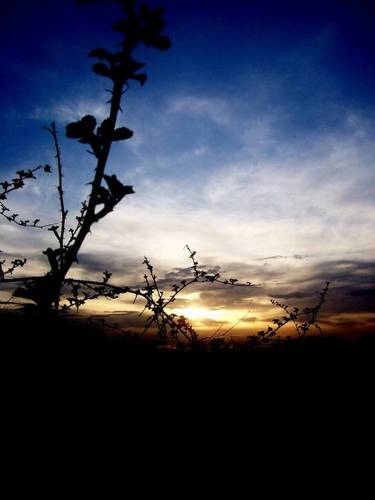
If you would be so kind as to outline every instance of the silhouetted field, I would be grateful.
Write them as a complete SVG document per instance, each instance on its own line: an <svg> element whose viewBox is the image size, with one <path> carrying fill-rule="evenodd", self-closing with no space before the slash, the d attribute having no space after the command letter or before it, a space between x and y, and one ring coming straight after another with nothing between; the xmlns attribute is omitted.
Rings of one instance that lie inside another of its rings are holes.
<svg viewBox="0 0 375 500"><path fill-rule="evenodd" d="M101 330L78 324L70 319L41 321L36 317L1 314L1 336L0 359L3 385L2 397L8 412L16 410L16 421L37 419L36 427L43 425L50 414L63 415L69 421L74 421L78 412L85 408L88 423L99 414L105 415L117 430L123 423L124 418L146 419L149 433L168 433L171 424L179 427L182 433L194 423L194 427L211 426L213 422L204 420L206 411L216 423L225 426L224 414L235 416L243 432L268 433L267 422L275 429L280 428L280 418L288 414L292 425L304 422L313 415L321 422L327 422L327 408L349 406L357 410L364 401L371 401L374 366L374 335L365 337L352 342L338 338L308 338L268 348L221 350L217 351L160 349L150 341L136 343L123 338L105 335ZM126 432L131 434L131 428L126 427Z"/></svg>
<svg viewBox="0 0 375 500"><path fill-rule="evenodd" d="M0 312L1 349L4 355L13 358L20 356L41 361L48 361L60 359L88 361L90 356L120 365L135 361L142 363L153 361L157 363L172 362L190 364L203 362L211 364L239 364L243 365L276 363L280 364L313 362L318 363L337 362L350 364L363 358L374 358L375 350L375 334L371 333L349 340L344 336L314 336L291 340L264 346L250 348L240 343L217 348L203 344L193 348L187 346L178 348L172 345L160 345L155 335L139 339L117 334L110 334L107 329L99 324L90 324L85 317L58 316L42 317L36 314L12 312Z"/></svg>

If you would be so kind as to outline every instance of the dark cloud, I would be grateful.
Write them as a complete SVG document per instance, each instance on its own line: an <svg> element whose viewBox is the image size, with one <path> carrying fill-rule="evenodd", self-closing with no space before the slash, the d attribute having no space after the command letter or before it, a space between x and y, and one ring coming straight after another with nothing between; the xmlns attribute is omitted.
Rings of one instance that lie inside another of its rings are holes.
<svg viewBox="0 0 375 500"><path fill-rule="evenodd" d="M308 291L304 292L298 291L285 292L281 291L275 291L270 297L274 298L283 299L302 299L309 298L311 297L313 293L312 291Z"/></svg>
<svg viewBox="0 0 375 500"><path fill-rule="evenodd" d="M255 260L259 261L262 261L280 259L291 259L300 260L308 258L310 256L306 255L295 254L291 256L277 255L262 258L258 258Z"/></svg>
<svg viewBox="0 0 375 500"><path fill-rule="evenodd" d="M322 325L329 326L342 329L343 328L352 328L356 327L361 324L360 323L360 322L355 320L341 319L332 320L322 319L321 322Z"/></svg>
<svg viewBox="0 0 375 500"><path fill-rule="evenodd" d="M258 321L258 318L255 316L250 316L252 317L247 317L241 320L241 324L242 322L247 323L252 323Z"/></svg>
<svg viewBox="0 0 375 500"><path fill-rule="evenodd" d="M357 288L359 289L350 290L348 293L347 291L348 295L349 295L353 297L375 297L375 288Z"/></svg>
<svg viewBox="0 0 375 500"><path fill-rule="evenodd" d="M77 275L77 272L86 279L101 279L103 271L107 271L112 273L111 282L121 285L125 285L137 287L141 286L143 280L144 268L141 259L119 257L109 254L102 254L98 255L89 253L84 253L79 255L79 262L72 270L72 274L73 276Z"/></svg>
<svg viewBox="0 0 375 500"><path fill-rule="evenodd" d="M119 257L108 254L100 254L100 255L85 253L79 254L79 267L82 268L91 273L96 273L101 272L101 270L107 269L114 273L119 273L124 274L135 266L141 268L141 264L140 259L128 259Z"/></svg>
<svg viewBox="0 0 375 500"><path fill-rule="evenodd" d="M279 260L274 256L275 265L261 261L250 263L226 263L225 266L208 265L204 268L211 274L220 273L224 279L234 277L243 282L252 281L261 285L253 287L242 287L213 283L195 283L186 289L186 293L199 293L199 306L216 309L252 310L252 316L243 320L244 324L257 321L256 314L278 317L279 311L277 307L273 310L270 300L274 298L293 307L313 307L319 301L319 294L327 280L331 283L321 315L322 320L328 328L341 329L361 329L361 322L366 323L368 329L374 328L370 315L364 316L364 313L375 313L375 261L367 260L342 259L322 261L311 260L304 266L284 265L285 259ZM107 270L113 273L113 282L142 288L145 269L141 259L116 257L110 254L100 255L86 252L80 256L78 265L72 271L73 276L79 274L90 279L100 279L102 271ZM192 267L186 266L171 269L155 268L161 289L171 292L173 285L193 276ZM124 296L108 304L107 311L116 315L116 320L139 327L144 321L144 317L140 318L127 308L132 298ZM192 302L182 294L177 296L175 301L171 306L176 309L191 306ZM5 284L0 287L5 292L15 287ZM42 262L43 256L37 253L34 260ZM139 310L145 304L140 299ZM339 315L351 315L351 317L339 318ZM361 313L358 320L352 316ZM294 260L301 260L294 255Z"/></svg>
<svg viewBox="0 0 375 500"><path fill-rule="evenodd" d="M259 287L251 288L222 287L199 285L200 297L203 304L207 307L217 307L235 309L243 309L247 307L255 312L268 311L271 307L270 298L274 298L287 303L292 307L312 307L319 302L319 293L323 288L326 281L330 281L330 288L321 312L321 317L327 321L332 315L343 314L361 314L360 322L365 322L370 327L367 317L363 319L362 314L375 312L374 298L375 292L374 282L375 272L375 262L370 261L340 260L334 261L314 262L302 270L300 277L296 278L295 271L292 278L288 280L288 269L276 269L270 271L262 265L235 264L226 266L231 272L243 269L247 278L246 271L261 278L263 285ZM328 326L337 329L361 328L356 320L352 319L336 321ZM278 283L273 279L276 275L281 278ZM278 308L275 308L275 317L278 316ZM235 274L241 278L243 274L239 272Z"/></svg>
<svg viewBox="0 0 375 500"><path fill-rule="evenodd" d="M101 320L104 320L109 329L112 326L118 326L119 328L130 329L134 329L138 331L142 330L144 326L147 315L139 316L139 313L135 311L128 311L126 310L115 314L111 313L93 314L95 315L88 316L91 321L101 323ZM84 315L88 315L85 312Z"/></svg>
<svg viewBox="0 0 375 500"><path fill-rule="evenodd" d="M0 283L1 289L0 287L0 292L12 292L15 288L17 285L17 283Z"/></svg>
<svg viewBox="0 0 375 500"><path fill-rule="evenodd" d="M232 308L242 308L250 307L250 301L260 292L256 288L250 287L242 287L222 286L218 287L213 284L208 283L200 285L200 298L204 307L212 307L221 309Z"/></svg>
<svg viewBox="0 0 375 500"><path fill-rule="evenodd" d="M319 262L312 271L311 279L323 279L327 281L338 282L346 282L350 285L362 285L366 283L374 284L375 276L375 261L340 260L335 261Z"/></svg>
<svg viewBox="0 0 375 500"><path fill-rule="evenodd" d="M270 256L262 258L258 258L255 260L260 261L269 260L280 259L284 259L288 257L280 255L276 255L274 256Z"/></svg>
<svg viewBox="0 0 375 500"><path fill-rule="evenodd" d="M207 319L204 319L204 325L207 327L213 327L218 328L225 325L229 325L229 323L227 321L217 320L209 318L205 318ZM197 322L193 320L192 322L193 326ZM199 323L202 320L198 320Z"/></svg>
<svg viewBox="0 0 375 500"><path fill-rule="evenodd" d="M165 288L172 288L172 286L176 284L180 284L182 280L189 280L194 276L194 272L192 266L187 267L175 268L173 270L164 274L164 276L159 279L160 285ZM221 274L221 270L220 266L198 266L198 269L206 271L210 275Z"/></svg>

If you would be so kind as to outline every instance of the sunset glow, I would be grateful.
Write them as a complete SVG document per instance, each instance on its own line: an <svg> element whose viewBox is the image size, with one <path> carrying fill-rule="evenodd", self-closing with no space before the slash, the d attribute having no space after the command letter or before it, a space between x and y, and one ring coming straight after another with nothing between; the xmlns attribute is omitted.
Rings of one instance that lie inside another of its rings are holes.
<svg viewBox="0 0 375 500"><path fill-rule="evenodd" d="M325 282L331 282L321 317L323 330L348 336L375 331L375 65L374 3L361 1L233 1L159 0L166 8L167 30L173 47L165 53L136 48L149 78L143 87L133 80L125 93L118 125L135 131L130 140L114 142L106 171L136 192L125 198L92 227L68 276L80 279L102 280L104 270L111 274L111 283L146 290L144 256L150 259L166 299L173 295L173 290L192 277L192 265L186 245L196 252L198 267L233 283L194 283L169 304L169 312L187 317L198 330L213 332L233 328L233 334L255 333L284 315L283 309L271 304L271 299L301 309L316 305ZM53 175L30 182L21 194L8 194L9 213L55 225L60 213L56 193L56 155L44 126L56 121L62 152L68 228L75 225L82 201L89 195L96 163L83 144L65 137L66 125L90 113L100 123L108 115L108 82L91 71L93 61L86 56L96 46L117 47L111 26L119 11L116 2L32 1L5 2L0 31L1 85L0 182L13 176L15 171L46 163L53 165ZM53 231L19 227L0 216L1 259L28 258L21 275L36 276L49 271L46 248L56 247ZM115 317L122 325L142 327L144 299L122 295L117 299L88 303L86 313ZM0 288L0 300L12 299L11 286ZM233 286L250 282L256 286Z"/></svg>
<svg viewBox="0 0 375 500"><path fill-rule="evenodd" d="M222 321L225 315L224 311L220 310L215 310L205 309L201 307L185 307L187 308L175 309L172 311L179 316L184 316L189 319L194 320L198 319L199 320L206 320L206 319L218 321Z"/></svg>

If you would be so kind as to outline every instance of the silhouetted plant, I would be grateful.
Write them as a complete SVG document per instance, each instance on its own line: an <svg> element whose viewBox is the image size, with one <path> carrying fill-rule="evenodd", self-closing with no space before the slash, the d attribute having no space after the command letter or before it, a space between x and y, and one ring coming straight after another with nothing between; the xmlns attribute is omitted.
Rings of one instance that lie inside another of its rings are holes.
<svg viewBox="0 0 375 500"><path fill-rule="evenodd" d="M260 286L248 281L243 283L234 278L225 278L219 273L210 273L200 266L195 253L186 245L192 265L188 269L186 278L172 285L170 291L163 289L155 273L154 268L149 259L145 257L143 262L146 268L144 276L144 286L139 288L115 286L109 283L110 273L103 272L103 282L98 282L82 280L66 280L65 284L71 287L72 296L67 298L69 303L63 306L64 311L74 307L78 309L89 300L105 297L111 299L115 299L124 294L134 295L134 304L139 298L145 302L141 316L146 312L150 313L145 322L142 333L130 333L128 329L122 330L118 325L105 321L107 326L119 332L125 333L127 337L141 338L149 331L154 331L157 335L161 344L173 344L181 348L187 344L196 348L202 348L214 351L231 349L238 346L227 340L227 335L248 315L249 311L229 328L222 332L218 331L207 338L200 337L187 318L169 311L179 294L191 286L198 283L224 284L233 287L253 287ZM286 314L280 318L273 319L273 325L262 331L248 336L246 346L253 347L278 343L288 337L279 337L280 330L289 324L293 325L295 336L303 337L315 330L319 335L324 334L318 322L318 316L325 301L329 286L329 281L319 293L319 300L315 306L302 308L293 307L272 298L270 303L281 308Z"/></svg>
<svg viewBox="0 0 375 500"><path fill-rule="evenodd" d="M280 318L276 318L272 320L272 326L268 326L266 330L259 331L256 335L252 335L247 338L248 344L249 346L269 343L275 340L279 340L278 334L280 330L288 324L292 324L297 337L301 338L305 336L314 329L318 334L324 334L318 322L318 316L323 305L329 288L330 283L327 282L323 289L319 293L319 302L313 307L306 307L302 309L297 307L293 307L271 298L271 303L276 306L281 308L286 313Z"/></svg>
<svg viewBox="0 0 375 500"><path fill-rule="evenodd" d="M148 310L152 314L146 319L143 335L154 326L161 341L164 342L171 338L177 343L179 340L180 335L191 344L198 345L198 336L196 332L189 322L187 318L168 312L167 308L173 304L176 299L177 295L193 284L200 283L218 283L232 286L243 287L256 286L250 282L239 283L237 279L232 278L228 279L223 278L220 273L210 273L204 269L200 268L199 263L196 258L196 252L191 250L187 244L187 248L192 265L189 269L191 275L177 283L173 284L171 293L167 296L164 291L160 289L153 267L147 258L143 259L146 267L146 272L144 278L146 286L140 295L146 300L144 311Z"/></svg>
<svg viewBox="0 0 375 500"><path fill-rule="evenodd" d="M56 247L48 247L43 253L47 258L50 270L43 276L9 277L17 269L27 264L25 258L15 258L5 268L6 260L0 260L0 281L4 283L23 283L13 293L14 297L33 301L40 312L78 310L89 301L101 298L115 299L124 294L134 295L134 302L140 299L144 300L144 308L141 314L148 313L143 330L136 336L141 337L154 329L161 343L172 342L181 347L187 344L194 347L205 346L212 350L226 349L230 346L225 337L233 327L222 334L213 336L203 342L186 317L169 312L177 296L188 287L197 283L217 283L230 286L255 286L252 282L241 283L235 278L224 279L220 273L211 273L200 266L196 258L196 252L187 247L191 261L190 274L167 291L160 285L150 260L145 257L144 285L140 287L118 286L110 284L111 272L104 271L102 281L80 280L68 277L72 265L77 261L82 244L94 225L113 211L123 198L134 193L133 186L124 184L114 174L108 175L106 171L112 143L131 139L134 132L124 126L117 127L118 116L121 111L121 101L132 80L144 86L148 75L139 72L146 65L134 58L134 50L142 44L163 51L170 47L170 40L163 32L166 25L163 8L151 8L134 0L115 0L122 8L123 18L112 26L122 37L117 51L110 51L100 47L91 51L88 56L98 60L92 67L94 73L109 80L111 84L108 116L99 124L93 115L87 115L66 126L66 137L73 139L90 148L88 152L96 158L96 165L91 183L91 191L87 200L83 200L73 228L67 226L68 211L64 194L62 155L55 122L44 128L51 137L55 152L60 221L41 225L40 219L28 220L11 211L6 205L9 194L24 188L27 182L34 180L38 171L52 173L52 167L48 164L25 170L18 171L12 180L0 182L0 215L9 222L21 226L48 230L56 240ZM278 331L288 323L292 323L298 336L305 336L313 327L321 332L317 317L328 290L328 283L321 293L317 306L300 310L274 300L272 304L282 308L287 315L273 321L274 325L248 339L248 345L263 344L277 338ZM81 0L81 4L91 0Z"/></svg>
<svg viewBox="0 0 375 500"><path fill-rule="evenodd" d="M202 268L196 258L196 252L187 247L192 265L187 270L187 277L172 285L170 290L165 290L160 283L149 259L145 257L143 263L145 265L144 282L143 286L138 288L128 286L124 287L112 285L109 281L111 274L105 271L101 282L83 280L65 279L64 284L72 293L67 298L67 303L63 304L62 310L66 311L72 308L78 309L88 301L103 298L115 299L122 295L126 294L134 296L134 303L138 300L144 300L144 306L140 316L148 312L149 314L145 321L142 332L133 334L133 338L141 338L150 331L155 332L161 344L173 344L182 346L185 342L192 346L203 345L197 333L186 317L174 313L169 310L173 305L178 295L192 285L199 283L217 283L237 287L252 287L257 286L251 282L241 283L236 279L232 278L227 279L222 277L220 273L213 274ZM107 325L120 331L119 326L106 322ZM129 330L125 333L130 336Z"/></svg>
<svg viewBox="0 0 375 500"><path fill-rule="evenodd" d="M10 222L20 226L26 227L43 228L52 226L52 224L40 225L40 219L36 219L32 221L20 218L19 214L15 213L11 213L10 209L6 206L5 202L11 192L24 188L27 181L36 179L35 173L40 170L44 171L46 173L51 173L52 170L50 165L46 164L45 166L40 165L32 169L24 170L20 170L16 172L16 176L10 181L6 180L0 183L1 188L0 195L0 215Z"/></svg>
<svg viewBox="0 0 375 500"><path fill-rule="evenodd" d="M140 5L134 0L116 0L121 7L124 15L122 19L113 25L113 29L122 35L122 39L118 45L119 49L113 52L100 48L93 49L88 56L99 60L93 66L94 73L111 81L109 116L98 125L95 116L87 115L76 122L68 124L66 128L66 136L90 147L89 153L95 156L97 162L88 199L82 202L80 214L76 217L77 227L66 229L68 211L65 205L63 185L63 170L61 154L55 123L44 129L51 135L56 153L58 184L57 188L60 205L60 223L47 226L58 242L57 248L47 248L43 253L48 257L49 269L46 275L33 279L28 278L23 280L23 286L14 291L14 296L33 300L41 311L59 309L63 286L67 275L78 256L81 247L93 224L99 221L109 214L124 197L134 193L133 187L122 183L114 174L108 176L105 171L113 143L130 139L134 132L124 126L117 127L118 114L121 110L121 101L130 81L134 80L143 86L147 79L147 74L138 72L146 65L134 58L134 51L141 44L164 51L170 47L170 39L163 33L166 23L163 17L164 9L160 8L151 9L145 4ZM9 221L24 226L41 227L38 219L31 221L19 218L18 214L11 214L3 202L9 193L23 187L27 179L34 179L36 171L44 167L44 172L51 172L51 167L47 165L24 171L17 172L17 176L10 182L4 181L1 185L3 190L0 194L0 214ZM79 288L73 288L73 294L68 299L68 303L77 306Z"/></svg>
<svg viewBox="0 0 375 500"><path fill-rule="evenodd" d="M6 259L0 260L0 281L3 281L7 275L12 275L13 273L17 268L22 267L26 264L27 260L28 259L22 258L17 258L19 259L15 259L10 262L10 266L7 268L3 268L3 265L6 263ZM0 253L4 253L1 251L0 249Z"/></svg>

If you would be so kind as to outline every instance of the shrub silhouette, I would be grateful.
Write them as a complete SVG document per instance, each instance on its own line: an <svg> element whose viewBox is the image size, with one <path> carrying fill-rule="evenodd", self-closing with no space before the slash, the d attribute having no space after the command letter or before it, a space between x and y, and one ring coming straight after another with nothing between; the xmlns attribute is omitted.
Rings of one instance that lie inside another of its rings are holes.
<svg viewBox="0 0 375 500"><path fill-rule="evenodd" d="M111 81L109 115L99 125L93 115L86 115L76 122L68 124L66 128L66 136L90 147L90 153L94 155L97 161L90 194L88 200L82 202L81 212L77 218L76 228L67 229L66 225L68 212L65 206L63 183L63 169L60 148L55 123L45 128L50 134L55 147L58 178L58 194L60 202L60 223L48 227L55 237L58 245L43 252L47 257L50 268L45 276L34 279L24 280L24 285L14 292L14 296L29 299L36 303L40 310L59 309L62 290L67 275L73 264L77 259L80 249L93 224L99 221L109 214L124 197L134 193L133 187L125 185L114 175L105 174L112 143L127 140L133 136L133 132L124 126L117 127L118 116L121 109L121 101L130 81L134 80L143 86L148 75L139 72L145 65L134 58L134 51L141 44L164 51L170 47L170 39L163 33L166 23L163 17L164 9L158 8L152 9L143 4L138 6L136 1L128 0L117 0L123 10L123 18L113 25L113 29L121 35L120 50L111 52L103 48L96 48L89 53L89 57L99 60L92 67L94 73ZM18 218L17 214L8 214L8 210L4 203L11 191L22 188L27 180L34 179L37 171L44 167L44 172L51 172L51 167L47 165L26 171L17 172L17 176L10 182L5 181L1 185L3 189L0 193L0 213L9 221L24 226L41 227L38 220L32 222Z"/></svg>
<svg viewBox="0 0 375 500"><path fill-rule="evenodd" d="M187 246L191 263L191 275L186 279L173 285L170 295L166 295L159 284L149 259L143 259L146 270L144 276L145 284L143 288L121 287L110 284L111 273L104 271L102 281L78 280L67 276L77 259L83 243L95 223L103 219L127 196L134 194L133 186L124 184L113 174L107 172L112 143L132 139L133 131L117 124L124 94L132 81L144 86L148 75L142 71L146 64L135 59L135 50L141 45L165 51L171 47L169 37L163 33L166 26L163 8L151 8L134 0L116 0L121 8L123 16L112 28L121 36L118 50L110 51L102 47L96 48L89 53L89 57L96 60L92 68L95 74L108 80L111 84L108 116L100 123L90 114L66 126L66 137L81 142L97 160L91 184L91 191L87 200L81 201L81 208L74 227L68 227L67 220L68 212L64 195L62 158L57 129L55 123L43 128L51 137L55 152L60 221L55 224L43 224L40 219L28 220L10 211L6 204L9 195L23 188L27 182L35 180L40 173L51 174L53 168L48 164L16 172L15 178L0 183L0 215L9 222L24 227L45 229L53 234L56 245L43 251L49 266L48 272L42 276L10 278L14 271L26 264L26 259L20 258L13 260L6 268L6 259L0 260L0 281L4 283L22 283L13 292L14 297L32 301L40 313L45 314L55 311L66 311L72 308L78 309L88 301L103 297L115 299L122 294L130 294L145 301L144 310L149 312L142 335L154 327L162 343L171 338L177 343L186 341L195 346L199 344L198 335L185 317L169 313L167 309L175 300L178 294L194 283L219 283L231 286L256 286L250 282L241 283L235 278L225 279L219 273L213 274L202 268L196 259L196 253ZM316 307L290 310L288 305L274 302L286 312L282 319L275 319L273 326L248 338L248 346L268 343L277 337L277 332L288 323L293 322L298 336L304 336L314 327L320 332L317 318L328 288L328 283L321 293L320 301ZM228 347L224 334L208 339L207 343L213 350Z"/></svg>

